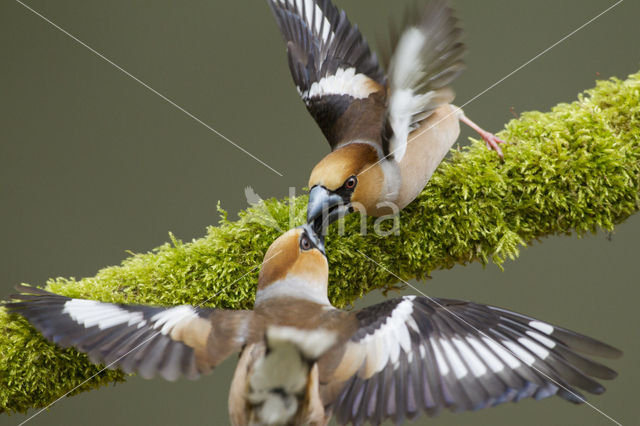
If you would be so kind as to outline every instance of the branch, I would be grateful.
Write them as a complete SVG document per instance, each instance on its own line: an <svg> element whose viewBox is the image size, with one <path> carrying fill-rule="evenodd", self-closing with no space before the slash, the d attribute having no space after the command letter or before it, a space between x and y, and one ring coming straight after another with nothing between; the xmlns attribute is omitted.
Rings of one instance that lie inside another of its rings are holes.
<svg viewBox="0 0 640 426"><path fill-rule="evenodd" d="M599 228L609 230L638 210L640 205L640 76L639 72L625 80L602 81L571 104L560 104L549 113L529 112L508 123L500 137L512 143L504 148L506 162L502 164L479 142L456 152L440 166L419 198L401 212L399 235L380 236L372 232L373 221L369 220L367 235L360 235L360 217L353 215L346 219L344 236L338 237L335 225L327 238L330 269L330 297L335 306L344 306L373 289L389 289L396 285L397 279L360 255L359 251L376 260L404 279L421 278L433 270L476 261L501 265L505 259L517 257L520 246L546 235L594 232ZM304 221L307 197L281 201L273 199L262 202L242 212L238 221L228 221L224 211L219 226L208 228L206 237L185 244L171 236L171 242L144 254L134 254L117 266L102 269L96 276L79 280L60 278L48 280L47 289L61 294L112 302L170 305L203 303L220 308L246 308L252 306L259 265L268 246L289 224L290 208L299 224ZM43 407L77 386L75 393L125 379L121 371L106 370L82 385L102 368L89 362L86 356L72 349L63 350L49 343L21 317L10 315L0 308L0 411L23 412L32 407Z"/></svg>

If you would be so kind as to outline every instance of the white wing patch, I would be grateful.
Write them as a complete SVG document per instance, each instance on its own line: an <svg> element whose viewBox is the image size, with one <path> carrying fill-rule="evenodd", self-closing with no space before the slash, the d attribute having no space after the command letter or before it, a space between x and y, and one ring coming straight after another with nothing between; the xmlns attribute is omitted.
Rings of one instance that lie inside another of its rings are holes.
<svg viewBox="0 0 640 426"><path fill-rule="evenodd" d="M554 348L557 344L552 340L534 331L527 331L526 333L530 336L537 340L549 348Z"/></svg>
<svg viewBox="0 0 640 426"><path fill-rule="evenodd" d="M184 305L162 311L152 317L150 322L154 323L153 328L156 329L161 328L160 332L164 335L169 334L172 328L178 323L186 319L197 317L197 314L192 306Z"/></svg>
<svg viewBox="0 0 640 426"><path fill-rule="evenodd" d="M132 312L121 308L115 305L92 300L78 299L71 299L65 303L62 313L68 314L73 320L87 328L98 326L100 330L123 324L131 325L136 324L140 327L144 325L145 321L141 312Z"/></svg>
<svg viewBox="0 0 640 426"><path fill-rule="evenodd" d="M426 39L423 33L416 27L406 29L399 41L390 63L389 73L391 80L392 89L399 88L412 88L421 77L420 71L422 68L421 51L425 43Z"/></svg>
<svg viewBox="0 0 640 426"><path fill-rule="evenodd" d="M457 337L452 338L454 344L469 367L474 375L477 377L479 377L483 375L487 372L487 368L485 366L473 351L464 341Z"/></svg>
<svg viewBox="0 0 640 426"><path fill-rule="evenodd" d="M142 312L130 311L113 304L91 300L79 299L71 299L65 303L62 313L68 314L73 320L87 328L95 326L102 330L123 324L130 326L135 325L140 328L147 324ZM193 307L184 305L165 310L153 316L150 320L154 329L160 329L162 334L167 335L176 324L184 319L196 317L197 315Z"/></svg>
<svg viewBox="0 0 640 426"><path fill-rule="evenodd" d="M554 330L554 327L546 323L534 320L529 322L529 326L538 330L548 335L552 334Z"/></svg>
<svg viewBox="0 0 640 426"><path fill-rule="evenodd" d="M376 92L376 88L372 83L371 79L364 74L356 72L355 68L352 67L347 69L339 68L334 75L327 76L318 81L313 83L308 91L300 92L301 96L305 101L312 98L321 97L328 95L347 95L355 99L365 99L372 93Z"/></svg>
<svg viewBox="0 0 640 426"><path fill-rule="evenodd" d="M456 300L415 297L395 299L393 305L385 302L358 316L360 327L348 347L335 377L351 377L331 406L339 424L370 422L375 425L386 419L398 421L416 414L416 408L428 409L435 408L450 408L454 411L474 410L525 398L542 399L556 394L569 401L584 402L574 386L595 394L601 394L605 389L590 377L610 379L617 375L613 370L580 356L575 350L585 349L593 354L619 356L610 346L570 331L558 328L505 309Z"/></svg>
<svg viewBox="0 0 640 426"><path fill-rule="evenodd" d="M391 314L386 320L384 324L373 333L366 336L358 343L365 348L366 357L365 364L365 377L383 370L390 361L395 366L398 366L398 361L401 349L404 353L409 354L412 350L410 337L408 327L417 327L411 316L413 312L413 306L412 302L415 296L408 296L394 308Z"/></svg>
<svg viewBox="0 0 640 426"><path fill-rule="evenodd" d="M393 137L391 143L391 150L399 162L406 152L407 137L411 131L413 116L422 112L433 96L433 92L428 92L424 94L416 94L417 84L424 75L423 67L421 59L421 51L426 40L425 36L419 29L414 27L406 30L399 41L391 61L389 70L390 82L389 116L391 126L393 130Z"/></svg>
<svg viewBox="0 0 640 426"><path fill-rule="evenodd" d="M468 372L466 367L453 348L447 338L441 338L440 343L445 353L445 356L451 365L452 368L457 379L460 379L466 376Z"/></svg>
<svg viewBox="0 0 640 426"><path fill-rule="evenodd" d="M526 364L530 366L535 362L535 358L531 354L521 347L512 341L508 340L503 340L502 343L505 346L520 360Z"/></svg>
<svg viewBox="0 0 640 426"><path fill-rule="evenodd" d="M536 343L532 340L525 337L521 337L517 339L519 343L524 346L543 360L549 355L549 351L544 348L540 345Z"/></svg>
<svg viewBox="0 0 640 426"><path fill-rule="evenodd" d="M435 109L452 101L455 96L449 85L463 68L462 55L464 48L459 40L460 30L455 27L456 20L452 18L451 11L444 2L433 2L425 8L423 15L415 23L404 30L397 43L389 64L389 98L385 126L391 126L392 133L389 142L389 149L393 154L397 161L401 161L406 152L409 134L418 127L420 123L431 115Z"/></svg>
<svg viewBox="0 0 640 426"><path fill-rule="evenodd" d="M512 369L518 368L521 364L516 357L515 357L508 351L500 345L494 340L490 338L482 336L482 339L486 345L490 347L493 352L499 357Z"/></svg>
<svg viewBox="0 0 640 426"><path fill-rule="evenodd" d="M489 367L494 373L498 373L504 369L504 364L494 355L482 344L474 337L467 337L466 339L469 343L476 351L481 358L486 362Z"/></svg>
<svg viewBox="0 0 640 426"><path fill-rule="evenodd" d="M446 376L448 374L449 370L448 364L446 362L439 349L435 338L430 338L432 348L434 352L437 365L438 365L439 371L442 376Z"/></svg>

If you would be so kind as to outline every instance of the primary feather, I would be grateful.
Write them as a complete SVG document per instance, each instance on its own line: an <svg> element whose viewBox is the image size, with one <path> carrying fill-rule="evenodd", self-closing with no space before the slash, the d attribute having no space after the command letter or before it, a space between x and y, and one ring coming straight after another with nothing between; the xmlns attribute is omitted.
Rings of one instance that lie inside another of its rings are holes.
<svg viewBox="0 0 640 426"><path fill-rule="evenodd" d="M462 72L464 65L462 58L465 48L460 41L461 31L457 26L457 21L445 1L431 1L422 13L411 14L419 18L414 22L408 23L405 29L396 42L388 67L389 97L386 115L386 127L391 129L388 142L389 151L399 162L405 154L409 133L414 130L420 122L429 117L437 107L452 102L455 93L447 86Z"/></svg>

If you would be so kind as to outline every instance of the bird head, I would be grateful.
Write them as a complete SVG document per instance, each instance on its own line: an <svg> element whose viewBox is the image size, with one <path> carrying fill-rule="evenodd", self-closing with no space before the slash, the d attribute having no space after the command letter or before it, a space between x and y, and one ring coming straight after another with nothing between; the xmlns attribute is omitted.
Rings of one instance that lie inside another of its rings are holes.
<svg viewBox="0 0 640 426"><path fill-rule="evenodd" d="M379 159L377 151L369 144L356 142L344 146L332 152L322 159L313 169L309 181L310 192L307 213L307 222L312 224L317 232L342 217L355 210L373 211L379 199L384 186L384 175L382 169L378 163Z"/></svg>
<svg viewBox="0 0 640 426"><path fill-rule="evenodd" d="M284 296L299 297L327 303L328 265L324 248L324 238L316 233L310 225L304 225L288 231L276 239L268 249L263 261L259 276L256 303L274 296Z"/></svg>

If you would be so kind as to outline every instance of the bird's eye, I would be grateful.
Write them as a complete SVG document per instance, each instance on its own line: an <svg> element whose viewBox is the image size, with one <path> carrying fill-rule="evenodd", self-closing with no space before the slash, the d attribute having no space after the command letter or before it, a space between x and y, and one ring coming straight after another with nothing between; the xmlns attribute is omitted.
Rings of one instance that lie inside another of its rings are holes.
<svg viewBox="0 0 640 426"><path fill-rule="evenodd" d="M346 189L354 189L357 183L357 178L354 176L350 176L346 181L344 185Z"/></svg>
<svg viewBox="0 0 640 426"><path fill-rule="evenodd" d="M301 249L306 251L311 249L312 247L312 245L310 240L307 235L303 235L300 241L300 245Z"/></svg>

